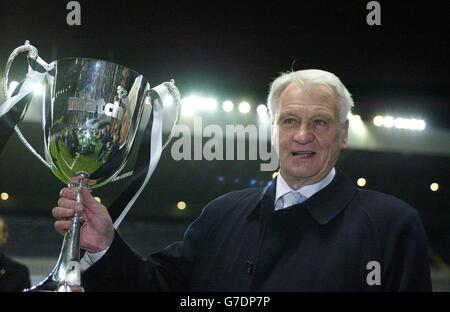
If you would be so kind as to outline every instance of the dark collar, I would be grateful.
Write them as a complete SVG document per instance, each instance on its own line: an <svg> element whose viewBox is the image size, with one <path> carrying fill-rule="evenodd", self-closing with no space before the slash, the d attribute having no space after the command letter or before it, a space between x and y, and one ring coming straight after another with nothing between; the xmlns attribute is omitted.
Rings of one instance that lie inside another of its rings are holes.
<svg viewBox="0 0 450 312"><path fill-rule="evenodd" d="M295 209L296 206L304 206L310 214L318 223L323 225L328 223L342 211L348 204L354 196L357 189L350 179L346 177L342 171L336 168L336 174L332 181L324 188L309 198L304 203L286 209ZM271 203L272 207L275 200L276 188L276 178L266 188L261 190L254 205L251 206L249 211L248 216L261 207L261 201L264 199Z"/></svg>

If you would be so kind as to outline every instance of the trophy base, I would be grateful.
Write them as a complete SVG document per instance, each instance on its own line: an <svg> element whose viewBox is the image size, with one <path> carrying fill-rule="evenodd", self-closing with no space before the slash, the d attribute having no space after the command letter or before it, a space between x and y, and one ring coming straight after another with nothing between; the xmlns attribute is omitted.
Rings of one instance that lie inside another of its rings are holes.
<svg viewBox="0 0 450 312"><path fill-rule="evenodd" d="M28 289L24 289L23 292L84 292L83 286L79 285L71 285L67 283L56 282L49 277L48 278L36 286L32 286L34 287Z"/></svg>

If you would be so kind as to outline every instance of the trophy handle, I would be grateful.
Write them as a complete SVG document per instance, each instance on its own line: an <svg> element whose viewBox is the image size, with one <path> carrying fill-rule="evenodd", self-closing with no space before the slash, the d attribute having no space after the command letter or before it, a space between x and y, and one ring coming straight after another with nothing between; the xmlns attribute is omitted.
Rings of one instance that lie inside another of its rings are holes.
<svg viewBox="0 0 450 312"><path fill-rule="evenodd" d="M169 136L166 141L163 145L162 149L163 151L171 140L175 132L175 127L179 120L180 115L181 111L181 94L179 90L175 85L175 83L174 79L172 79L168 82L164 82L163 85L167 88L169 92L173 97L176 104L176 113L175 120L172 126Z"/></svg>
<svg viewBox="0 0 450 312"><path fill-rule="evenodd" d="M149 90L147 94L151 96L152 92L155 93L158 98L157 105L153 107L156 117L155 122L152 123L150 150L150 159L147 172L143 175L139 174L140 177L136 180L140 186L131 197L127 195L124 197L120 196L118 201L115 201L112 206L118 206L123 210L113 223L114 228L118 227L128 212L147 184L155 169L163 150L169 143L175 132L175 126L178 122L181 110L181 97L180 92L175 85L175 81L173 79L168 82L165 82ZM162 142L162 133L163 129L162 125L163 113L163 96L167 94L167 93L173 96L177 106L177 110L174 123L168 138L164 144ZM120 176L116 177L113 181L117 181L132 174L132 172L128 172Z"/></svg>
<svg viewBox="0 0 450 312"><path fill-rule="evenodd" d="M174 79L171 79L170 81L162 83L156 87L164 86L168 90L169 94L173 96L176 103L176 114L175 119L170 132L169 136L165 142L162 146L161 150L164 150L171 140L175 132L175 126L178 122L180 117L181 111L181 94L179 90L175 85ZM122 174L119 174L111 179L112 183L129 177L133 174L133 170L126 172ZM158 96L160 96L159 92L154 88L150 88L147 95L151 95L154 91ZM162 102L165 99L161 99ZM162 108L163 103L161 103ZM118 172L121 173L121 170Z"/></svg>
<svg viewBox="0 0 450 312"><path fill-rule="evenodd" d="M20 46L13 50L8 59L5 69L5 75L3 79L3 90L4 96L6 100L10 98L8 94L8 90L9 72L11 67L14 60L18 55L19 54L23 52L28 52L28 57L34 60L36 60L38 56L38 52L36 48L34 46L30 45L30 43L27 39L24 44L25 45Z"/></svg>
<svg viewBox="0 0 450 312"><path fill-rule="evenodd" d="M28 52L28 57L34 60L47 70L51 70L51 66L49 65L38 56L38 50L34 46L33 47L27 39L24 44L25 45L20 46L13 50L9 57L5 68L5 72L3 80L3 91L5 100L9 100L11 97L8 93L8 89L9 75L10 69L14 60L20 53L24 52ZM47 167L51 169L53 166L53 164L47 162L31 145L25 138L17 125L15 125L14 129L18 136L21 142L29 149L32 154L36 157Z"/></svg>

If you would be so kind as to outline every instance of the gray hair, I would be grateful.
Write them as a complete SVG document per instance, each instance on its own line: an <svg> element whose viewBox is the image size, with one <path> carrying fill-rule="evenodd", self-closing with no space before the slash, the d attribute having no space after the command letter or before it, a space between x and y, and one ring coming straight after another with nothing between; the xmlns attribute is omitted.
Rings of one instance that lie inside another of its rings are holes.
<svg viewBox="0 0 450 312"><path fill-rule="evenodd" d="M278 106L278 101L281 94L286 87L293 82L298 82L305 87L307 86L324 85L331 87L335 94L336 95L339 107L339 118L341 123L345 122L354 104L352 97L350 93L337 76L332 73L326 71L314 69L309 69L307 70L303 70L292 72L283 73L277 78L271 84L267 102L268 104L272 119L274 122Z"/></svg>

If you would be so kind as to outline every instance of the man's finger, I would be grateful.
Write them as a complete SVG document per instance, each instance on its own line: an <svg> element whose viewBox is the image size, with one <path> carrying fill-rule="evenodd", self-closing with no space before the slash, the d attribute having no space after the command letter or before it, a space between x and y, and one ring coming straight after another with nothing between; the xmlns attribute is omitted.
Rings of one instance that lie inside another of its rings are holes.
<svg viewBox="0 0 450 312"><path fill-rule="evenodd" d="M74 200L76 199L76 194L77 194L76 190L69 188L63 188L60 192L60 196L63 197Z"/></svg>
<svg viewBox="0 0 450 312"><path fill-rule="evenodd" d="M58 200L57 205L60 207L74 210L78 213L82 212L83 210L83 206L76 202L77 201L71 200L63 197Z"/></svg>
<svg viewBox="0 0 450 312"><path fill-rule="evenodd" d="M52 214L55 219L59 220L72 217L74 214L74 210L72 209L60 207L54 207L52 210Z"/></svg>
<svg viewBox="0 0 450 312"><path fill-rule="evenodd" d="M63 234L67 233L70 228L72 224L72 221L68 221L64 220L65 221L55 221L54 226L55 229L58 233Z"/></svg>

